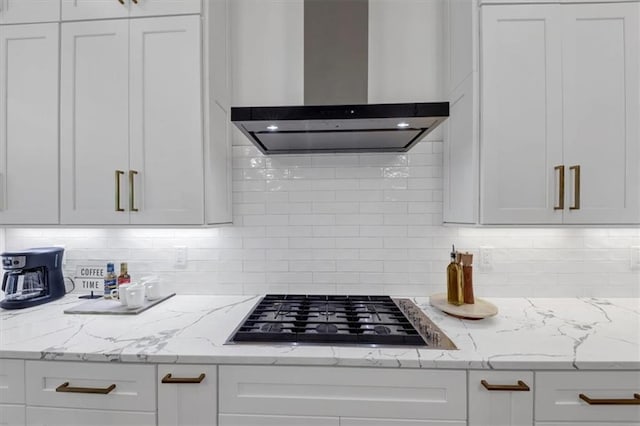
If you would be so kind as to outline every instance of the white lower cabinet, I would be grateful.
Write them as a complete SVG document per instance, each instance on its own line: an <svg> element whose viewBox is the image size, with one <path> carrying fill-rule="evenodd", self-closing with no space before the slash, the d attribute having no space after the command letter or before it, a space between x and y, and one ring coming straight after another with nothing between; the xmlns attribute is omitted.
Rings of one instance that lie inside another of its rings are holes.
<svg viewBox="0 0 640 426"><path fill-rule="evenodd" d="M220 414L219 419L219 426L302 426L340 426L340 419L336 417L320 417L296 416L253 415L230 414Z"/></svg>
<svg viewBox="0 0 640 426"><path fill-rule="evenodd" d="M0 404L0 426L24 426L27 424L25 418L25 405L18 405Z"/></svg>
<svg viewBox="0 0 640 426"><path fill-rule="evenodd" d="M531 426L533 422L533 411L534 377L533 372L525 371L483 371L469 371L468 395L469 399L469 426Z"/></svg>
<svg viewBox="0 0 640 426"><path fill-rule="evenodd" d="M18 360L0 359L0 426L22 426L26 425L25 414L25 404L24 365L24 360Z"/></svg>
<svg viewBox="0 0 640 426"><path fill-rule="evenodd" d="M155 413L113 411L103 410L89 410L65 408L33 407L27 407L27 425L32 426L103 426L107 425L156 426Z"/></svg>
<svg viewBox="0 0 640 426"><path fill-rule="evenodd" d="M402 420L412 420L408 424L465 424L467 416L466 403L466 371L356 368L245 366L221 366L219 370L219 399L220 425L250 425L255 416L285 416L320 417L319 421L335 422L338 417L341 424L352 425L367 423L372 424L403 424ZM237 423L229 423L231 418Z"/></svg>
<svg viewBox="0 0 640 426"><path fill-rule="evenodd" d="M195 426L205 425L212 426L217 425L217 367L213 365L159 365L157 377L158 397L158 426L180 426L184 425Z"/></svg>
<svg viewBox="0 0 640 426"><path fill-rule="evenodd" d="M382 419L360 418L340 418L340 426L462 426L467 425L466 421L444 420L440 421L436 420L419 420L397 419Z"/></svg>
<svg viewBox="0 0 640 426"><path fill-rule="evenodd" d="M118 364L77 362L27 361L25 366L26 378L26 423L30 425L76 425L80 426L133 425L156 425L155 365Z"/></svg>
<svg viewBox="0 0 640 426"><path fill-rule="evenodd" d="M536 425L550 426L555 425L570 426L579 425L640 425L640 407L637 403L633 404L640 396L634 397L640 394L640 371L598 371L582 372L544 372L536 373L535 407Z"/></svg>

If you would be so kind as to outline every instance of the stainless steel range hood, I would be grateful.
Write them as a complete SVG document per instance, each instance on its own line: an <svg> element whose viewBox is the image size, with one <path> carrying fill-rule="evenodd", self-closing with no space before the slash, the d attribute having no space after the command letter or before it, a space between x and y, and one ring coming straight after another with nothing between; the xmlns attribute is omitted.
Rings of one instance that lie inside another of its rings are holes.
<svg viewBox="0 0 640 426"><path fill-rule="evenodd" d="M344 152L405 152L433 130L449 116L449 102L433 102L390 104L367 104L368 78L368 0L304 0L304 106L244 107L231 107L231 121L265 154L335 153Z"/></svg>

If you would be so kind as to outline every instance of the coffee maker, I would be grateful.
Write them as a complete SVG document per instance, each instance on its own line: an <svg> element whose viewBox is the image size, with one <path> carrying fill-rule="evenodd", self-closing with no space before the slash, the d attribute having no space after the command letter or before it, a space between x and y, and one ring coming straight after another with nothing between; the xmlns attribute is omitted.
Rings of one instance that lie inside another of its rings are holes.
<svg viewBox="0 0 640 426"><path fill-rule="evenodd" d="M1 253L2 265L5 270L2 286L2 290L5 294L4 300L0 301L0 307L7 309L19 309L34 306L58 299L65 295L65 286L62 271L62 261L64 249L59 247L46 247L42 248L34 248L23 251Z"/></svg>

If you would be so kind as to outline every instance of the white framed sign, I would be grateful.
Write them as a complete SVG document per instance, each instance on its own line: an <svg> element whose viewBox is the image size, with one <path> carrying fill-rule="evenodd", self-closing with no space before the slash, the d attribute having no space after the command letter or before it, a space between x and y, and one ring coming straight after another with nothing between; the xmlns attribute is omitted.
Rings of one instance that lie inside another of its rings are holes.
<svg viewBox="0 0 640 426"><path fill-rule="evenodd" d="M74 279L76 291L88 293L92 291L99 293L104 293L104 277L106 274L106 264L102 265L79 265L76 269L76 273Z"/></svg>

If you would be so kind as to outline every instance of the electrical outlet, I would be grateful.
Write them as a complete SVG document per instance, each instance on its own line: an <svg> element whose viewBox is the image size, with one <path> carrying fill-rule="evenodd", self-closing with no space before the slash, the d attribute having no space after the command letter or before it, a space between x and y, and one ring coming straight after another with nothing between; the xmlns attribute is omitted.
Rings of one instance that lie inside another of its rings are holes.
<svg viewBox="0 0 640 426"><path fill-rule="evenodd" d="M187 264L187 246L174 246L174 260L175 266L181 267L185 267Z"/></svg>
<svg viewBox="0 0 640 426"><path fill-rule="evenodd" d="M630 257L631 261L631 265L630 266L632 270L640 270L640 246L632 246L630 250L631 250Z"/></svg>
<svg viewBox="0 0 640 426"><path fill-rule="evenodd" d="M493 247L481 246L480 249L478 266L481 271L487 271L493 269Z"/></svg>

